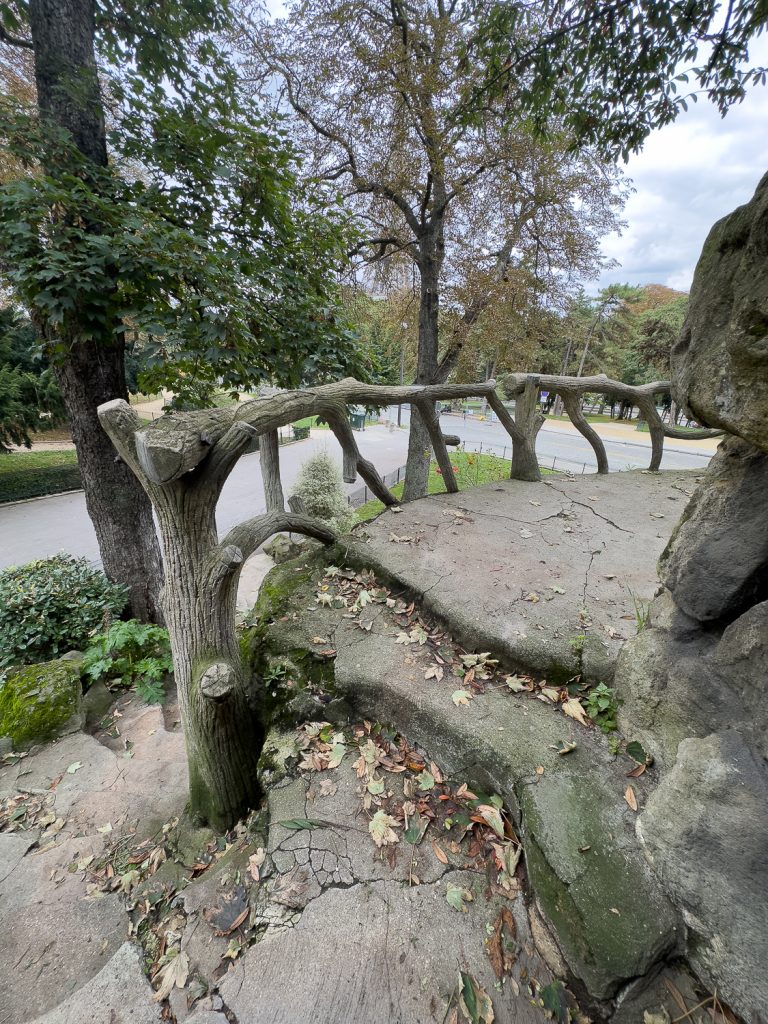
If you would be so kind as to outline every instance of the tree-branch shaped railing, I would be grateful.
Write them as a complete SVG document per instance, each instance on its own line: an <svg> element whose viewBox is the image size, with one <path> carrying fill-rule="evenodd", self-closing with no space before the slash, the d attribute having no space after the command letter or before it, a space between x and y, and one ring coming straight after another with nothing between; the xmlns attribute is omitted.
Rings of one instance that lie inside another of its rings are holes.
<svg viewBox="0 0 768 1024"><path fill-rule="evenodd" d="M256 765L266 726L254 697L235 631L237 583L245 560L275 532L292 531L332 543L337 535L328 525L296 511L286 512L279 465L278 428L313 415L325 419L344 452L344 479L353 483L358 472L374 495L389 507L397 501L372 463L361 454L348 420L348 406L385 406L402 403L416 405L424 421L448 492L459 490L446 445L459 440L442 434L435 402L485 397L513 441L512 478L533 481L541 478L534 445L543 417L539 409L539 391L543 386L562 394L574 423L597 450L599 471L607 471L607 459L599 439L583 418L577 396L585 391L603 391L633 398L648 419L653 447L652 469L659 465L663 437L652 396L668 384L633 388L603 378L507 377L507 391L517 399L514 417L497 396L495 381L465 385L373 386L350 379L308 390L282 392L231 407L169 414L144 426L126 401L113 401L99 407L99 419L121 456L140 481L154 507L162 540L165 580L161 600L170 635L182 722L188 751L191 808L197 816L219 827L228 827L257 802L259 796ZM237 525L219 540L215 521L216 504L229 474L256 437L259 443L267 512Z"/></svg>
<svg viewBox="0 0 768 1024"><path fill-rule="evenodd" d="M539 394L543 390L561 397L565 411L574 425L590 444L595 452L598 473L609 473L608 459L604 443L583 414L581 402L584 395L596 393L621 399L637 406L648 427L651 441L651 455L649 470L656 471L660 468L665 437L693 440L722 436L723 431L706 428L684 430L663 422L656 406L656 395L670 395L671 382L659 381L637 386L628 385L611 379L604 375L585 377L572 377L556 375L510 374L502 380L502 387L506 396L515 399L517 427L525 433L527 441L526 452L535 451L535 438L545 419L539 409ZM518 479L531 479L516 472L514 454L512 477Z"/></svg>

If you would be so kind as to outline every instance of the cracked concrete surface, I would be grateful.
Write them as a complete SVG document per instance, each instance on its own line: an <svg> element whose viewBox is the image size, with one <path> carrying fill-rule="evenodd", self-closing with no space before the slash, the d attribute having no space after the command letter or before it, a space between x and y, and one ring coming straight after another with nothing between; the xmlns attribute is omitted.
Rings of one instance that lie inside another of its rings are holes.
<svg viewBox="0 0 768 1024"><path fill-rule="evenodd" d="M513 668L549 675L552 680L565 679L580 672L591 682L610 682L621 646L636 630L636 608L652 597L658 586L656 563L697 481L694 471L658 472L634 471L603 476L551 476L539 483L505 482L478 487L455 495L438 495L403 506L400 513L389 511L357 530L348 544L348 557L418 597L424 609L449 625L453 635L472 650L494 650ZM393 542L392 535L411 539Z"/></svg>

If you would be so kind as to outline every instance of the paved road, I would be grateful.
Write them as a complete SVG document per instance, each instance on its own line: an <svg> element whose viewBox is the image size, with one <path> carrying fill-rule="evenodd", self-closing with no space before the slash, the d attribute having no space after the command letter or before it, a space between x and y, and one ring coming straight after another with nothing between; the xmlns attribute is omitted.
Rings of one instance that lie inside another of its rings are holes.
<svg viewBox="0 0 768 1024"><path fill-rule="evenodd" d="M97 561L99 556L95 535L86 511L82 492L29 501L11 506L0 506L0 567L48 556L62 550ZM243 457L225 486L218 508L218 527L223 532L245 518L265 510L259 455ZM596 463L591 447L575 430L565 425L545 428L539 434L537 448L542 464L577 472L594 470ZM392 472L404 464L407 452L407 431L375 426L356 434L362 453L373 462L381 473ZM500 425L443 414L444 430L459 434L470 449L491 447L498 455L510 456L509 437ZM310 439L281 448L281 467L284 487L288 494L301 466L311 452L325 447L341 465L341 451L330 431L315 430ZM650 453L649 435L638 434L631 442L612 439L606 441L610 469L617 470L647 466ZM662 468L705 468L710 456L704 452L677 450L672 441L665 451ZM403 422L408 423L407 409L403 407ZM389 416L396 419L396 409L392 409ZM346 488L351 491L359 487L359 483Z"/></svg>
<svg viewBox="0 0 768 1024"><path fill-rule="evenodd" d="M597 465L594 453L590 445L570 424L544 425L537 438L537 452L542 466L566 470L576 473L595 471ZM444 432L457 434L469 449L478 450L480 446L506 458L511 458L511 444L509 436L500 424L468 419L464 420L462 415L444 412L441 417ZM647 467L650 460L650 435L632 431L630 440L603 437L611 471L616 471ZM677 447L675 441L669 439L665 445L662 469L705 468L717 445L717 440L713 441L709 451L686 450L683 446ZM407 424L409 420L407 408L402 409L402 423ZM391 407L387 412L396 421L397 407ZM595 427L600 433L600 423Z"/></svg>
<svg viewBox="0 0 768 1024"><path fill-rule="evenodd" d="M0 567L27 562L63 551L95 561L100 558L95 533L86 511L83 492L75 492L0 507ZM221 534L242 520L265 511L259 454L242 457L225 485L217 511L217 523ZM407 435L405 431L390 432L384 427L370 427L356 435L361 452L383 473L394 471L404 464L407 452ZM310 439L280 447L281 471L284 489L289 494L302 464L313 451L326 449L341 466L341 451L331 431L314 430ZM350 492L361 486L361 482L347 487Z"/></svg>

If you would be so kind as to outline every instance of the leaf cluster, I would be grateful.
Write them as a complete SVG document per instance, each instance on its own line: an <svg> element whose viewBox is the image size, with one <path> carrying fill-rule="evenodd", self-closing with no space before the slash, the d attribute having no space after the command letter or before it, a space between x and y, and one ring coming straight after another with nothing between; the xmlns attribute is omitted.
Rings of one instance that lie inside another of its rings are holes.
<svg viewBox="0 0 768 1024"><path fill-rule="evenodd" d="M100 571L90 566L85 559L61 554L51 558L32 562L20 567L11 567L0 572L0 667L16 664L31 664L58 657L68 651L83 649L106 615L119 614L125 606L127 598L126 587L112 582Z"/></svg>
<svg viewBox="0 0 768 1024"><path fill-rule="evenodd" d="M289 387L366 371L339 310L334 280L347 246L347 221L338 211L324 209L310 188L297 185L298 156L278 124L244 103L231 67L212 33L222 29L228 17L226 4L200 0L191 4L103 3L98 8L96 42L110 110L110 164L103 168L86 159L67 132L39 120L35 111L6 99L0 106L0 142L29 173L0 187L0 270L44 331L51 355L64 356L71 340L108 340L127 334L137 339L144 367L140 385L149 392L171 387L182 405L206 404L217 389L246 390L265 380Z"/></svg>
<svg viewBox="0 0 768 1024"><path fill-rule="evenodd" d="M164 698L164 678L173 671L170 643L167 630L158 626L144 624L133 619L113 622L107 631L92 637L83 657L83 671L92 683L103 680L112 686L129 687L134 686L140 697L148 703L162 703Z"/></svg>
<svg viewBox="0 0 768 1024"><path fill-rule="evenodd" d="M748 86L766 83L766 68L749 65L748 41L762 32L768 19L766 4L749 0L729 0L724 6L711 0L597 0L545 0L479 0L475 7L477 30L468 44L467 57L485 67L485 80L476 93L504 105L512 113L530 117L541 131L553 122L565 125L579 144L596 145L605 154L627 156L639 149L652 129L669 123L703 94L724 114L731 105L742 100Z"/></svg>

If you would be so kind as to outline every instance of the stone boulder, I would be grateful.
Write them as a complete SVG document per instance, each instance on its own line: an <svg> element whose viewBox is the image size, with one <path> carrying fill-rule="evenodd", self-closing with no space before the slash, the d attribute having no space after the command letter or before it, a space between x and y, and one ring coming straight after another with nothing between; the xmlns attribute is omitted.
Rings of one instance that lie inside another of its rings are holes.
<svg viewBox="0 0 768 1024"><path fill-rule="evenodd" d="M672 350L673 390L675 397L697 420L710 427L720 428L768 451L768 174L759 183L753 199L717 222L707 237L695 273L690 296L690 309L681 337Z"/></svg>
<svg viewBox="0 0 768 1024"><path fill-rule="evenodd" d="M303 539L296 539L286 534L277 534L263 546L264 552L272 558L277 565L298 557L307 551L310 545L308 541Z"/></svg>
<svg viewBox="0 0 768 1024"><path fill-rule="evenodd" d="M25 749L36 743L49 742L67 733L76 731L82 727L84 721L82 688L80 678L81 654L72 652L59 659L44 663L17 667L8 670L4 682L0 683L0 737L9 737L15 749Z"/></svg>
<svg viewBox="0 0 768 1024"><path fill-rule="evenodd" d="M702 482L694 494L659 561L659 571L662 581L671 592L677 606L697 622L710 622L733 617L744 611L752 604L768 596L768 530L766 526L766 497L768 493L768 456L741 440L730 438L721 444Z"/></svg>
<svg viewBox="0 0 768 1024"><path fill-rule="evenodd" d="M768 1005L768 931L765 913L765 895L768 891L768 771L764 760L755 756L737 733L731 730L681 742L676 764L651 795L636 827L652 864L681 910L688 929L688 960L745 1020L758 1021Z"/></svg>

